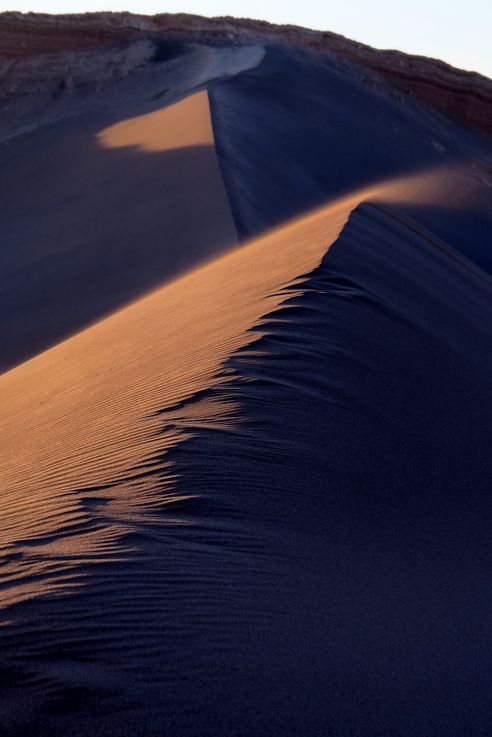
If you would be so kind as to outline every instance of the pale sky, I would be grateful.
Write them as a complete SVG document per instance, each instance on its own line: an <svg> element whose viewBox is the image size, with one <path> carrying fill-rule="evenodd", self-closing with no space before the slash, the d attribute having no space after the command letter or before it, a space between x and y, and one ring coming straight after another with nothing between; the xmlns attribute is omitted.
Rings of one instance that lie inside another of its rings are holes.
<svg viewBox="0 0 492 737"><path fill-rule="evenodd" d="M55 13L68 12L84 12L100 10L127 11L146 14L165 12L186 12L209 16L231 15L237 17L257 18L278 23L289 23L316 29L332 31L379 48L392 48L442 59L461 68L478 71L492 78L492 0L415 0L405 2L399 0L164 0L53 0L0 0L0 10L34 11Z"/></svg>

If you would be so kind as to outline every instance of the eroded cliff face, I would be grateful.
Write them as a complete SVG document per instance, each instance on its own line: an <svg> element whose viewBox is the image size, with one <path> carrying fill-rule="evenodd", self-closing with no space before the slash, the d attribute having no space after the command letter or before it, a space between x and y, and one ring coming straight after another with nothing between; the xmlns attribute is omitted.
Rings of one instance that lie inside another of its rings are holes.
<svg viewBox="0 0 492 737"><path fill-rule="evenodd" d="M208 42L235 45L255 42L269 42L295 44L351 60L386 79L396 87L418 98L448 116L487 134L492 135L492 81L476 73L458 70L443 62L393 51L380 51L329 32L313 31L293 26L277 26L261 21L227 18L210 19L186 14L164 14L153 16L143 16L126 13L97 13L78 15L51 15L8 12L0 15L0 100L3 104L14 95L24 94L47 85L62 90L74 84L86 84L90 77L95 85L103 86L114 77L124 76L144 62L172 55L172 44L178 42ZM375 85L375 76L370 74L367 82Z"/></svg>

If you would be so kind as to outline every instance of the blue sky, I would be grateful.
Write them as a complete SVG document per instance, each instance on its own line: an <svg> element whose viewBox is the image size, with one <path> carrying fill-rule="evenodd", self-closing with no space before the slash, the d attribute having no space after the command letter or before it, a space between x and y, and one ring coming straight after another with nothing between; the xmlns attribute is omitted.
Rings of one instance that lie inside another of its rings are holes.
<svg viewBox="0 0 492 737"><path fill-rule="evenodd" d="M287 0L128 0L0 0L0 10L12 9L24 11L61 12L79 12L99 10L123 10L151 14L161 12L187 12L210 16L219 15L259 18L279 23L289 23L336 32L379 48L393 48L443 59L459 67L478 71L492 78L492 0L414 0L410 3L398 0Z"/></svg>

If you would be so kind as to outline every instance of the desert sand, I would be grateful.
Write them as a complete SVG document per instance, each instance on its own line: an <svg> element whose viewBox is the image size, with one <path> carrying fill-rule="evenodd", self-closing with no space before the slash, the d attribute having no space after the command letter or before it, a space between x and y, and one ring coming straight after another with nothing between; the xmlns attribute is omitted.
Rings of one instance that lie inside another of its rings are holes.
<svg viewBox="0 0 492 737"><path fill-rule="evenodd" d="M0 488L0 665L2 677L1 728L6 735L259 737L264 735L390 737L486 735L490 730L490 602L492 438L492 287L489 227L492 217L491 142L409 98L402 102L391 87L366 85L359 66L292 47L234 50L193 46L112 86L106 102L90 90L74 98L72 113L22 131L2 145L2 333Z"/></svg>

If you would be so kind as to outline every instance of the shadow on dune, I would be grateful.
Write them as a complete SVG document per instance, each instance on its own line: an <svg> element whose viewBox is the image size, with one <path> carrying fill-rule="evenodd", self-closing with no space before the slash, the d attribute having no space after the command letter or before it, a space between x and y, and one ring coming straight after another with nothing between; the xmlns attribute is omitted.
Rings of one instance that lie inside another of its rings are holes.
<svg viewBox="0 0 492 737"><path fill-rule="evenodd" d="M467 207L449 207L436 205L432 207L413 205L401 205L399 209L410 218L423 226L490 274L492 273L492 190L485 190L480 198L480 192L474 192L473 202Z"/></svg>
<svg viewBox="0 0 492 737"><path fill-rule="evenodd" d="M0 230L2 243L0 276L1 344L0 371L6 370L47 348L111 311L234 244L236 237L213 146L197 146L159 153L144 153L134 147L103 149L93 137L99 128L89 129L81 123L67 122L15 141L1 151L0 168L2 172Z"/></svg>

